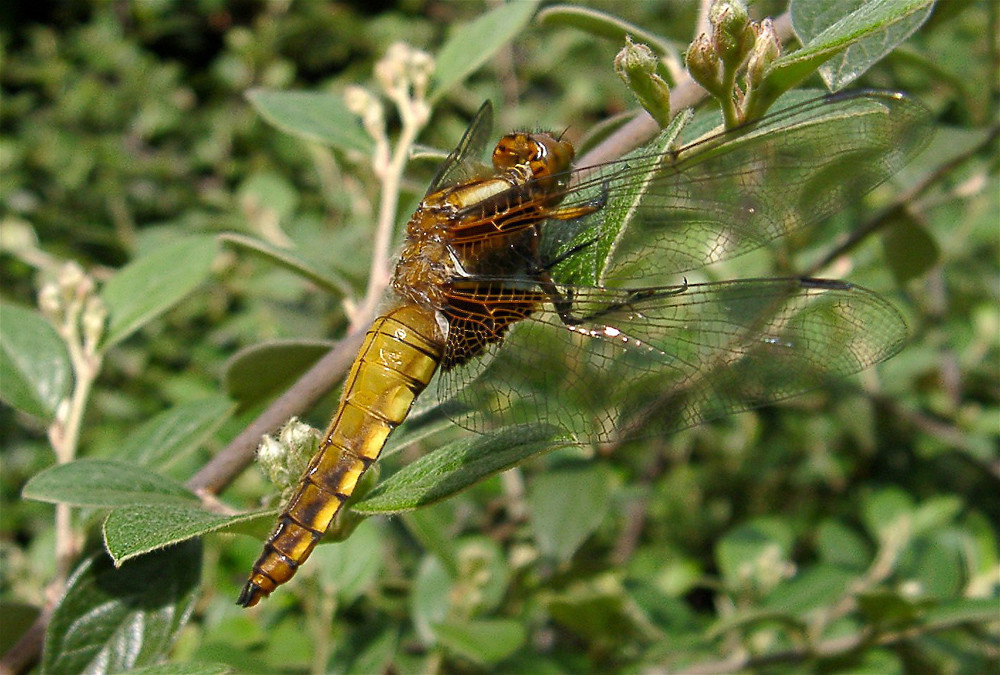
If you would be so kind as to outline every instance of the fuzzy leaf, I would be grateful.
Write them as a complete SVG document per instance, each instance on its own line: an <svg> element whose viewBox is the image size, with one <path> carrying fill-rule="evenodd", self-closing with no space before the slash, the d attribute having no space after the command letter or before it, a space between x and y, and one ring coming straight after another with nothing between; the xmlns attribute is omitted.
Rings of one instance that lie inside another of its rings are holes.
<svg viewBox="0 0 1000 675"><path fill-rule="evenodd" d="M72 377L69 358L65 345L50 323L34 311L3 302L0 306L0 399L16 409L47 421L51 420L60 401L68 395Z"/></svg>
<svg viewBox="0 0 1000 675"><path fill-rule="evenodd" d="M483 65L505 44L516 36L530 20L539 0L524 0L500 5L474 20L455 29L445 41L436 57L436 65L430 98L435 101Z"/></svg>
<svg viewBox="0 0 1000 675"><path fill-rule="evenodd" d="M249 91L247 97L262 117L280 130L308 141L328 145L341 150L361 152L366 155L371 153L373 141L363 129L360 119L348 109L340 95L326 92L296 91L278 91L257 88Z"/></svg>
<svg viewBox="0 0 1000 675"><path fill-rule="evenodd" d="M163 659L193 610L199 584L202 561L200 542L191 542L144 557L118 569L104 553L89 557L74 573L47 629L42 664L43 673L125 672L137 667L155 664Z"/></svg>
<svg viewBox="0 0 1000 675"><path fill-rule="evenodd" d="M217 246L215 238L208 236L194 236L175 241L134 260L120 270L104 285L101 294L109 313L109 321L102 347L107 348L121 341L183 299L209 277Z"/></svg>
<svg viewBox="0 0 1000 675"><path fill-rule="evenodd" d="M504 471L531 456L555 447L559 443L569 442L557 428L546 425L508 427L488 435L475 435L447 445L410 464L374 488L365 498L354 505L354 510L364 514L393 513L409 510L441 500L466 488L485 478Z"/></svg>

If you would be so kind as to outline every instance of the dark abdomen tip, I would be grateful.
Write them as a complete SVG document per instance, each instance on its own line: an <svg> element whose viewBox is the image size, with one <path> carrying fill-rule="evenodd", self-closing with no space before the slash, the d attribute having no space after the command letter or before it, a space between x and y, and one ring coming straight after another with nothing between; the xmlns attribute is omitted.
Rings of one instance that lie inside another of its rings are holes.
<svg viewBox="0 0 1000 675"><path fill-rule="evenodd" d="M254 607L264 597L267 595L262 588L252 581L248 581L242 590L237 600L237 604L245 608Z"/></svg>

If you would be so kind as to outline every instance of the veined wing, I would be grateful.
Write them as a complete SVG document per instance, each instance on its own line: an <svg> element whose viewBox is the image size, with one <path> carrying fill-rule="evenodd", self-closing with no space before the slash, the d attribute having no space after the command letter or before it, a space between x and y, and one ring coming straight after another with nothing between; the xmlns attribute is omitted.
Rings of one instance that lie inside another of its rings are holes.
<svg viewBox="0 0 1000 675"><path fill-rule="evenodd" d="M900 94L885 92L863 92L828 96L798 103L745 126L669 151L652 143L620 161L574 170L581 177L572 184L562 206L586 203L603 195L608 201L599 212L577 221L547 223L542 229L543 257L557 261L563 253L586 242L594 242L552 270L554 278L567 283L607 285L658 285L676 282L678 273L745 253L840 210L886 180L927 144L931 129L928 110Z"/></svg>
<svg viewBox="0 0 1000 675"><path fill-rule="evenodd" d="M439 168L426 193L431 194L446 187L478 178L489 173L489 168L482 163L484 150L491 139L493 123L493 111L491 101L485 101L471 121L455 149L451 152Z"/></svg>
<svg viewBox="0 0 1000 675"><path fill-rule="evenodd" d="M481 358L439 372L437 386L440 399L456 398L469 413L455 421L473 430L542 420L562 426L581 440L609 441L628 437L664 434L821 387L831 377L857 372L894 355L906 341L906 323L890 304L869 290L838 281L789 279L758 279L631 290L562 287L560 291L572 299L572 315L583 320L568 327L554 311L542 311L511 325L502 344L491 344Z"/></svg>

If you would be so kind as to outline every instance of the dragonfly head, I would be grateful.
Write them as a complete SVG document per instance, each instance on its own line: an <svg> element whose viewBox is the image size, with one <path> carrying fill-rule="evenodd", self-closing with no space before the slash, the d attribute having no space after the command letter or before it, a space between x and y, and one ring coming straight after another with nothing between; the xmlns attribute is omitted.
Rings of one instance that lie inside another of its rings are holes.
<svg viewBox="0 0 1000 675"><path fill-rule="evenodd" d="M494 167L498 172L506 172L519 166L527 166L533 179L542 182L548 190L564 187L569 175L569 171L574 155L574 149L568 141L558 139L547 133L513 132L502 137L494 150L492 159Z"/></svg>

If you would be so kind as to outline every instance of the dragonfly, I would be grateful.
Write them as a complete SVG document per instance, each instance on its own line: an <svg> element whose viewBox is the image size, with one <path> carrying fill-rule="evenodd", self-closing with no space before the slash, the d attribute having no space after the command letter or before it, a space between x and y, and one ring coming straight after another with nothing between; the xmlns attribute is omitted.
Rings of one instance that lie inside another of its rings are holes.
<svg viewBox="0 0 1000 675"><path fill-rule="evenodd" d="M574 146L557 134L518 131L499 138L489 163L481 161L492 133L492 107L485 103L437 174L408 224L384 311L372 323L348 375L338 407L318 449L280 515L237 601L250 608L291 578L308 557L398 425L429 385L439 400L455 401L456 422L476 432L541 420L559 426L579 442L610 442L641 435L664 435L712 419L784 399L884 361L903 347L908 328L897 310L881 296L846 281L795 277L692 282L684 274L766 245L851 204L904 166L929 141L929 114L918 102L894 92L866 91L802 99L748 124L683 143L666 135L620 159L595 166L574 167Z"/></svg>

